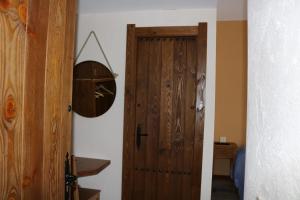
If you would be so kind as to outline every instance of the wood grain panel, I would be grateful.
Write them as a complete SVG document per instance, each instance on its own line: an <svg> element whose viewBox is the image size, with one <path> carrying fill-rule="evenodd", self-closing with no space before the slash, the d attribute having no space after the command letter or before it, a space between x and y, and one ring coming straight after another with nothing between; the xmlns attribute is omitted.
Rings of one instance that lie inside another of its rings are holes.
<svg viewBox="0 0 300 200"><path fill-rule="evenodd" d="M48 14L49 2L48 0L38 1L36 0L35 3L30 4L28 8L29 12L28 21L28 29L32 31L27 38L27 47L26 70L25 76L24 99L24 123L23 130L25 136L23 140L24 144L23 149L23 188L22 195L24 199L42 199L43 197L42 188L43 182L42 178L37 177L43 177L43 141L44 119L44 94L45 68L41 64L45 63L46 57L46 47L48 24Z"/></svg>
<svg viewBox="0 0 300 200"><path fill-rule="evenodd" d="M158 143L158 134L157 130L159 130L160 126L160 96L161 74L161 39L153 39L150 43L149 50L149 69L148 73L149 77L148 89L147 122L147 129L146 133L148 134L147 138L147 142L145 146L146 150L145 160L145 164L151 173L146 173L145 176L146 181L145 184L145 193L144 200L152 199L152 200L156 199L157 187L153 187L153 185L157 185L157 175L156 171L158 160L158 155L157 151Z"/></svg>
<svg viewBox="0 0 300 200"><path fill-rule="evenodd" d="M126 138L123 145L123 171L122 194L122 200L132 200L133 187L134 165L134 154L133 154L135 146L135 136L134 138L135 130L135 105L136 105L135 101L136 89L135 90L136 82L136 46L135 29L135 25L127 25L127 37L126 66L125 89L125 103L124 112L126 116L124 119L124 138Z"/></svg>
<svg viewBox="0 0 300 200"><path fill-rule="evenodd" d="M26 34L26 29L22 19L26 19L26 15L21 14L18 9L21 6L25 6L19 1L10 2L2 1L0 3L0 109L0 115L1 119L0 128L0 188L1 199L21 199L22 154L22 140L23 136L22 132L23 120L23 87L25 67L25 54L26 50L25 46Z"/></svg>
<svg viewBox="0 0 300 200"><path fill-rule="evenodd" d="M47 57L45 66L46 70L45 82L44 121L44 131L43 154L44 152L43 161L44 165L43 170L44 177L43 188L43 199L61 199L64 189L64 185L62 170L65 156L62 156L64 148L62 138L63 133L62 130L63 125L61 117L62 113L68 109L62 105L62 99L61 95L63 92L63 88L62 84L63 80L64 57L65 41L65 35L64 31L66 26L66 1L60 1L50 0L49 11L49 18L48 27L47 50Z"/></svg>
<svg viewBox="0 0 300 200"><path fill-rule="evenodd" d="M174 40L171 38L167 38L162 41L162 57L161 88L160 118L159 141L159 145L158 150L159 154L158 163L158 169L167 171L171 171L171 162L170 158L172 146L171 135L172 137L172 125L173 103L173 82L174 46ZM158 184L157 199L166 200L170 199L171 200L170 195L171 189L170 185L171 181L171 173L158 173Z"/></svg>
<svg viewBox="0 0 300 200"><path fill-rule="evenodd" d="M184 135L185 133L184 140L184 154L183 171L187 172L191 172L192 170L193 159L194 149L193 150L195 131L195 114L196 92L196 75L197 53L197 45L195 36L194 38L189 38L186 42L186 52L187 57L186 64L187 68L186 69L185 80L186 84L185 97L185 126ZM182 177L183 181L182 186L182 190L181 199L191 199L192 190L191 189L191 180L192 182L191 174Z"/></svg>
<svg viewBox="0 0 300 200"><path fill-rule="evenodd" d="M173 81L174 85L173 104L174 111L173 115L172 136L172 156L171 154L172 162L172 171L183 171L184 155L184 150L183 152L184 144L184 140L185 132L184 134L185 125L184 120L185 122L185 114L184 110L185 106L185 98L186 82L185 78L186 66L186 42L184 38L176 38L174 45L174 64L173 69L174 77ZM182 175L175 173L177 174L173 174L171 181L172 185L172 189L173 199L181 199L182 187Z"/></svg>
<svg viewBox="0 0 300 200"><path fill-rule="evenodd" d="M62 104L64 107L62 114L62 122L63 126L62 129L64 145L64 151L62 156L65 156L68 151L72 154L71 150L72 138L72 122L71 124L72 116L72 112L68 111L68 106L71 105L72 99L72 79L74 59L74 54L76 33L76 29L77 17L76 19L77 11L77 5L76 1L72 0L67 0L66 12L66 16L65 39L65 46L64 61L65 65L62 72L63 76L61 83L63 87L62 100Z"/></svg>
<svg viewBox="0 0 300 200"><path fill-rule="evenodd" d="M70 119L71 115L67 111L66 102L70 102L75 27L75 2L71 0L60 1L56 0L13 0L9 1L0 1L0 112L1 121L0 126L0 199L64 199L64 160L65 152L70 149Z"/></svg>
<svg viewBox="0 0 300 200"><path fill-rule="evenodd" d="M147 93L149 85L148 73L149 67L149 41L143 39L139 39L137 46L137 82L139 83L136 88L137 88L136 95L136 123L135 127L140 126L142 134L146 134L147 126L147 120L148 100L148 93ZM145 190L144 191L145 185L145 172L138 169L145 169L146 143L147 137L141 137L141 143L139 149L135 143L135 177L134 182L136 186L134 190L134 199L143 199ZM137 141L137 138L135 138L135 142ZM136 136L136 131L135 134Z"/></svg>
<svg viewBox="0 0 300 200"><path fill-rule="evenodd" d="M201 108L200 105L204 105L204 90L205 86L206 68L206 63L207 41L207 23L199 23L198 29L197 44L197 89L196 96L197 94L196 103L196 121L195 128L194 151L194 157L192 175L193 179L192 180L192 199L195 200L200 198L201 174L202 171L197 169L202 169L202 161L204 126L204 115L205 107Z"/></svg>
<svg viewBox="0 0 300 200"><path fill-rule="evenodd" d="M64 160L68 151L71 155L73 154L72 149L72 112L69 107L72 105L72 91L73 73L75 42L76 35L77 13L77 1L71 0L66 0L66 6L64 12L65 21L64 38L64 47L63 62L61 66L61 78L60 83L63 91L59 94L60 98L60 103L62 107L60 115L61 131L61 144L62 148L60 156L58 174L60 182L58 186L60 188L59 199L64 199L64 182L65 177L64 172Z"/></svg>

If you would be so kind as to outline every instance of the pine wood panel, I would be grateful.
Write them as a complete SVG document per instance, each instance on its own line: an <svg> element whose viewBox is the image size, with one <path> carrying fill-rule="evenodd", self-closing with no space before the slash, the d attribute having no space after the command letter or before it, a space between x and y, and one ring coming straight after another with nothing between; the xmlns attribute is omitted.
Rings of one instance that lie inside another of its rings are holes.
<svg viewBox="0 0 300 200"><path fill-rule="evenodd" d="M61 82L63 89L62 87L61 101L63 106L61 118L62 118L62 141L64 141L62 155L63 159L68 151L71 155L72 153L72 113L69 109L69 106L72 106L72 102L73 68L74 63L75 45L76 32L77 16L77 2L73 0L67 0L65 13L66 17L65 34L65 39L64 60L64 64L62 72L62 78Z"/></svg>
<svg viewBox="0 0 300 200"><path fill-rule="evenodd" d="M24 98L24 125L23 127L24 135L23 156L23 188L22 195L24 199L42 199L43 195L42 194L41 187L43 184L42 179L36 177L43 177L43 142L44 108L44 84L45 78L45 68L41 67L41 63L45 63L46 55L46 50L48 13L49 1L47 0L40 4L33 3L28 6L29 13L28 20L28 28L31 32L27 37L27 48L26 69L25 77Z"/></svg>
<svg viewBox="0 0 300 200"><path fill-rule="evenodd" d="M74 44L76 1L68 0L61 1L55 0L40 0L24 1L10 0L12 1L0 1L0 107L6 109L0 109L1 120L0 125L0 199L64 199L64 159L66 151L70 151L71 114L67 109L71 99L71 87Z"/></svg>
<svg viewBox="0 0 300 200"><path fill-rule="evenodd" d="M22 186L21 178L22 170L22 140L23 136L22 132L23 120L23 87L25 67L25 55L26 49L25 45L26 35L26 29L24 24L21 19L26 19L26 14L20 13L18 9L24 5L19 1L10 2L2 1L0 3L0 109L0 115L1 119L0 128L0 192L2 199L20 199Z"/></svg>
<svg viewBox="0 0 300 200"><path fill-rule="evenodd" d="M161 37L157 34L152 38L148 35L134 34L134 27L129 27L130 39L127 44L128 51L136 54L127 57L127 66L126 70L130 72L130 78L126 73L126 94L136 94L133 96L126 96L125 111L124 136L124 146L123 183L123 199L147 199L151 200L162 199L195 200L200 198L202 150L204 109L197 111L196 102L203 102L203 89L205 85L205 70L206 56L206 39L201 38L206 36L203 32L206 27L201 25L195 29L202 31L202 35L196 37L193 32L189 34L194 36L177 36L172 35ZM137 127L141 127L141 133L148 135L141 138L140 148L136 145ZM168 33L169 30L159 27L156 32ZM143 28L143 32L148 33L157 29L151 28L147 32L147 28ZM129 165L128 157L133 165ZM199 38L202 42L199 48ZM188 29L194 31L195 27ZM126 146L131 143L132 147ZM124 176L129 175L133 177Z"/></svg>
<svg viewBox="0 0 300 200"><path fill-rule="evenodd" d="M62 104L63 97L57 94L63 94L63 86L64 78L63 74L64 70L64 51L66 47L65 38L65 32L64 32L66 25L66 17L67 1L58 1L50 0L49 11L49 19L48 26L47 51L47 57L45 67L47 72L45 76L44 124L44 137L43 154L44 152L43 161L44 164L43 169L44 179L43 186L43 199L63 199L64 189L64 173L62 173L64 168L64 160L65 156L64 152L64 141L62 140L63 132L62 116L64 112L67 112L67 105Z"/></svg>

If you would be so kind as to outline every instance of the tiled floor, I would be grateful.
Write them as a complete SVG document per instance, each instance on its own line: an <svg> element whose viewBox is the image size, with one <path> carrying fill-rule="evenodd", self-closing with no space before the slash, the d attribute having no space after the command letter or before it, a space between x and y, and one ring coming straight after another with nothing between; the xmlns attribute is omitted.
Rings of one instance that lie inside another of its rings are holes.
<svg viewBox="0 0 300 200"><path fill-rule="evenodd" d="M212 185L212 195L211 200L239 200L239 197L236 189L230 177L218 176L213 176Z"/></svg>

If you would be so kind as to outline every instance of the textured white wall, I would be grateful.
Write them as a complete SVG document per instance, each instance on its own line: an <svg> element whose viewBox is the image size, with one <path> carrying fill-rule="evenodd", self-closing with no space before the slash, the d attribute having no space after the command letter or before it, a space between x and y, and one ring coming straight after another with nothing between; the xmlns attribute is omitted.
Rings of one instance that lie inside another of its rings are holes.
<svg viewBox="0 0 300 200"><path fill-rule="evenodd" d="M247 144L245 199L250 200L258 199L262 200L300 200L300 21L300 0L289 0L285 1L275 0L251 0L248 5L249 45L248 98Z"/></svg>
<svg viewBox="0 0 300 200"><path fill-rule="evenodd" d="M196 25L200 22L208 22L207 85L206 98L206 112L204 136L205 140L204 145L202 186L201 200L210 200L211 181L214 122L215 68L216 34L216 9L198 9L196 10L180 10L158 11L125 12L96 14L79 15L77 45L79 49L90 31L93 30L98 34L99 38L115 72L119 74L117 78L117 94L115 102L110 110L102 116L96 118L88 119L74 113L74 154L81 156L111 159L111 165L98 175L85 178L80 178L79 183L83 186L93 188L101 188L101 200L121 200L122 161L123 123L125 72L126 34L126 25L130 23L136 24L136 26L165 26ZM89 43L78 61L89 59L103 61L103 59L94 41Z"/></svg>

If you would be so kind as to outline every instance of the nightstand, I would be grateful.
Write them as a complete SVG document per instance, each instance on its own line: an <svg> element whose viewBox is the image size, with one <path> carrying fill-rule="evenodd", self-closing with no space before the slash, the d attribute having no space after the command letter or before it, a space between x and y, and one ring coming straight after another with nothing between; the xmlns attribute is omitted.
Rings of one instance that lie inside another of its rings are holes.
<svg viewBox="0 0 300 200"><path fill-rule="evenodd" d="M237 145L234 143L223 143L215 142L214 145L214 162L216 158L217 159L229 159L230 161L230 171L232 170L233 164L235 157L237 149Z"/></svg>

